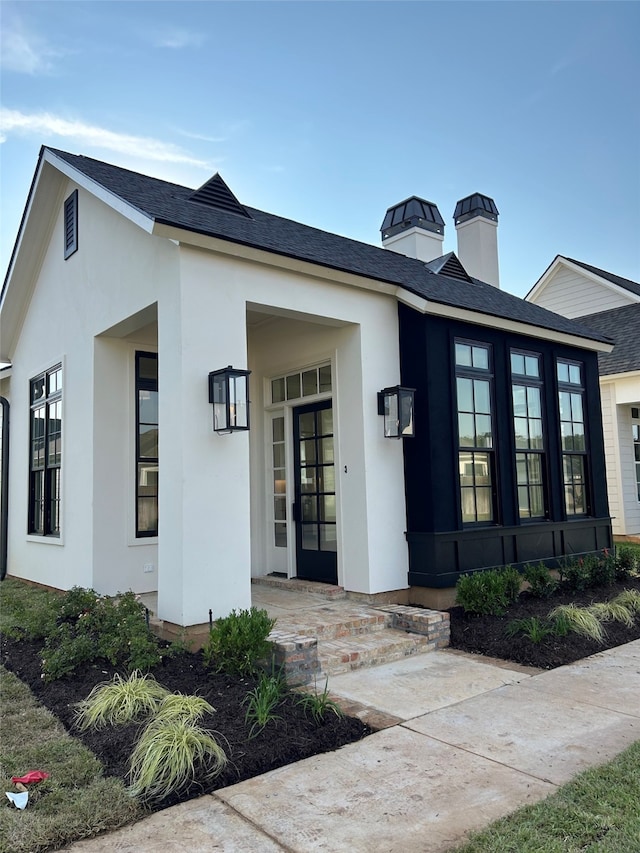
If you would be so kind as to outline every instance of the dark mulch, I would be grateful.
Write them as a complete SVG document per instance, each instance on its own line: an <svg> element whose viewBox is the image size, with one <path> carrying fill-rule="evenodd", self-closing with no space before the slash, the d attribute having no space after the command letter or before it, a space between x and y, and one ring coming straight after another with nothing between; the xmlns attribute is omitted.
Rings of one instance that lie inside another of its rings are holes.
<svg viewBox="0 0 640 853"><path fill-rule="evenodd" d="M204 668L201 654L181 653L177 656L166 657L153 673L158 681L172 691L203 696L217 711L202 719L202 726L220 734L218 739L229 759L226 769L215 780L194 784L180 795L165 799L155 808L163 808L317 754L333 750L362 738L372 731L359 720L329 713L319 726L296 703L297 694L289 695L277 710L278 719L268 725L260 734L250 739L243 701L256 682L252 679L215 674ZM115 670L108 665L85 667L77 674L46 684L41 677L41 643L19 642L3 636L1 643L1 662L27 684L38 699L57 716L71 733L85 743L103 763L106 775L118 777L127 782L128 761L138 733L137 725L110 727L98 732L79 732L73 725L74 704L87 696L94 685L110 678Z"/></svg>
<svg viewBox="0 0 640 853"><path fill-rule="evenodd" d="M605 623L606 637L604 644L572 633L564 637L549 636L536 644L522 634L510 637L504 631L511 620L533 617L544 619L556 605L574 603L583 607L599 601L609 601L625 589L640 590L640 578L632 578L605 588L594 588L579 592L561 589L550 598L544 599L536 598L527 593L522 593L504 616L476 616L464 613L460 606L449 609L451 620L451 647L469 652L495 657L545 669L550 669L570 663L596 653L640 638L640 619L636 619L634 626L630 629L618 622Z"/></svg>

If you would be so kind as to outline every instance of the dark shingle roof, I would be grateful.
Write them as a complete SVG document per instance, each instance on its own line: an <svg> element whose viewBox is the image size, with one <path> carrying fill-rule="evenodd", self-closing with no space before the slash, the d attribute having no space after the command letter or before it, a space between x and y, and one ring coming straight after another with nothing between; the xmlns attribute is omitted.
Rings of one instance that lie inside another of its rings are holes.
<svg viewBox="0 0 640 853"><path fill-rule="evenodd" d="M595 333L583 323L568 319L475 279L470 283L430 271L423 262L397 253L336 235L243 205L248 217L191 201L194 190L92 159L49 148L52 153L134 208L157 222L283 255L397 285L430 301L593 340L606 341L605 337Z"/></svg>
<svg viewBox="0 0 640 853"><path fill-rule="evenodd" d="M633 304L585 316L581 319L596 332L613 340L615 344L612 353L599 353L599 368L601 375L608 375L640 370L640 304Z"/></svg>
<svg viewBox="0 0 640 853"><path fill-rule="evenodd" d="M566 260L581 267L586 270L607 280L639 296L640 296L640 283L635 282L577 260L567 257Z"/></svg>

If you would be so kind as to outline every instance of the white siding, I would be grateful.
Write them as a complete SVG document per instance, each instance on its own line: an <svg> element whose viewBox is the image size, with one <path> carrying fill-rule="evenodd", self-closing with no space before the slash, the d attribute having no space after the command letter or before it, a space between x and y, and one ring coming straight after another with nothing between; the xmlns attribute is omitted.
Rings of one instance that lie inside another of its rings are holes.
<svg viewBox="0 0 640 853"><path fill-rule="evenodd" d="M597 283L582 275L562 266L554 275L534 301L540 306L569 318L573 318L603 311L632 304L631 293L628 298L605 286Z"/></svg>
<svg viewBox="0 0 640 853"><path fill-rule="evenodd" d="M638 500L635 470L631 422L631 407L626 405L617 406L618 414L618 436L620 463L622 498L623 496L624 529L619 531L614 528L614 532L629 535L640 535L640 504Z"/></svg>
<svg viewBox="0 0 640 853"><path fill-rule="evenodd" d="M624 534L624 508L621 497L620 463L619 456L617 410L615 402L615 389L612 383L601 385L601 398L603 429L605 449L606 476L609 507L614 534Z"/></svg>

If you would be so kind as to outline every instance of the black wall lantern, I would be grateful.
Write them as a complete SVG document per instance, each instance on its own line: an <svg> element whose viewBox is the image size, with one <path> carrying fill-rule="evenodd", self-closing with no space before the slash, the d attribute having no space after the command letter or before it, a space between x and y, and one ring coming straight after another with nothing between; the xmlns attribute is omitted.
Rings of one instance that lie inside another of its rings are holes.
<svg viewBox="0 0 640 853"><path fill-rule="evenodd" d="M213 404L213 430L218 433L228 433L234 431L243 431L249 429L249 414L248 377L251 371L234 369L231 365L229 367L209 373L209 402Z"/></svg>
<svg viewBox="0 0 640 853"><path fill-rule="evenodd" d="M395 386L378 391L378 414L384 416L384 437L399 438L415 437L414 418L414 399L415 389L399 386Z"/></svg>

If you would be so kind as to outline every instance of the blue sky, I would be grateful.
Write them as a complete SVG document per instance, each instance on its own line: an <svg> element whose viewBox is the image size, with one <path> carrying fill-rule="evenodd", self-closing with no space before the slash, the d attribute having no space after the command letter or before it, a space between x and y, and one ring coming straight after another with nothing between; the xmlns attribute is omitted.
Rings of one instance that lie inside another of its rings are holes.
<svg viewBox="0 0 640 853"><path fill-rule="evenodd" d="M457 200L477 190L494 198L500 211L499 238L501 286L523 296L558 252L640 281L640 5L635 2L368 2L283 2L239 0L232 2L40 2L0 0L1 61L0 262L4 278L41 143L196 187L218 171L243 203L379 246L379 230L386 208L414 193L436 203L446 222L444 251L456 249L452 215Z"/></svg>

